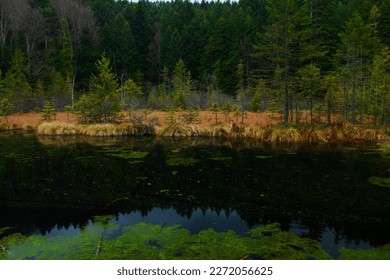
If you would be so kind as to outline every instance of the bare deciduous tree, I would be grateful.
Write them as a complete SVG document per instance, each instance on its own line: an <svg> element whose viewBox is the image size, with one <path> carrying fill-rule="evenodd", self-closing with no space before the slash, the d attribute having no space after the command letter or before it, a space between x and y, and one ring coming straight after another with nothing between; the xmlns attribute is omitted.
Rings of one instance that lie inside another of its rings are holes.
<svg viewBox="0 0 390 280"><path fill-rule="evenodd" d="M57 14L60 18L68 21L71 31L72 35L72 39L73 49L79 48L81 44L81 37L84 31L88 31L97 37L96 22L93 13L89 7L80 0L50 0L50 4L55 10Z"/></svg>
<svg viewBox="0 0 390 280"><path fill-rule="evenodd" d="M23 32L26 47L26 51L28 63L32 75L36 75L41 71L42 67L42 60L43 56L37 53L38 49L37 46L45 41L45 36L46 32L45 27L45 19L41 13L38 9L34 9L29 6L27 6L25 10L26 14L25 13L21 31Z"/></svg>
<svg viewBox="0 0 390 280"><path fill-rule="evenodd" d="M27 0L0 0L0 46L3 51L11 34L15 34L16 30L20 25L21 21L21 13L23 13L24 4L27 3Z"/></svg>

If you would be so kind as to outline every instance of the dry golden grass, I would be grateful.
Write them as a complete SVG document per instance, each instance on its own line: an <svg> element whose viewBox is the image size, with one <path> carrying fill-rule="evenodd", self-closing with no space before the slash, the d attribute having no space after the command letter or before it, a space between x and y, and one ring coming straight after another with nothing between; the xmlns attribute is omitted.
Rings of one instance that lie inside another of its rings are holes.
<svg viewBox="0 0 390 280"><path fill-rule="evenodd" d="M37 131L38 135L76 135L81 134L83 128L79 125L67 123L57 122L43 122L37 127Z"/></svg>
<svg viewBox="0 0 390 280"><path fill-rule="evenodd" d="M354 125L347 123L340 125L333 125L330 127L321 126L299 125L295 127L286 127L274 124L270 125L269 118L266 113L256 114L248 113L248 117L245 118L244 124L233 122L234 117L228 118L220 118L221 122L216 125L211 113L207 111L203 111L199 113L199 123L195 124L186 124L183 117L178 117L178 112L173 124L166 121L166 112L153 111L147 118L137 118L138 121L130 123L112 124L101 124L85 125L77 124L73 114L61 113L58 114L59 121L39 123L33 114L13 115L8 118L17 120L18 128L22 128L28 131L35 129L39 135L83 135L97 137L122 136L141 136L145 135L171 137L205 137L235 139L252 139L264 142L283 142L287 143L306 142L324 142L331 143L361 141L386 141L390 140L388 133L383 129ZM2 123L0 126L0 130L8 130L17 128L10 122L11 125Z"/></svg>
<svg viewBox="0 0 390 280"><path fill-rule="evenodd" d="M18 127L13 124L2 122L0 120L0 131L9 131L18 129Z"/></svg>
<svg viewBox="0 0 390 280"><path fill-rule="evenodd" d="M154 135L154 128L150 128L145 126L134 126L127 124L100 124L84 125L68 123L58 122L44 122L37 126L37 134L50 136L57 135L82 135L96 137L109 137L126 136L130 135L133 136Z"/></svg>
<svg viewBox="0 0 390 280"><path fill-rule="evenodd" d="M94 125L90 125L84 126L84 129L82 130L82 134L87 136L102 137L121 136L132 135L133 132L130 126L128 125L105 124L104 124L92 124Z"/></svg>

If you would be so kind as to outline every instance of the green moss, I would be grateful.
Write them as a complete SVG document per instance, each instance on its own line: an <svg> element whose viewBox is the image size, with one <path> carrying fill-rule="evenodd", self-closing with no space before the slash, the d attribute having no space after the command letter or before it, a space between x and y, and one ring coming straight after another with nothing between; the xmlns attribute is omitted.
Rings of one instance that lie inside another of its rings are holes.
<svg viewBox="0 0 390 280"><path fill-rule="evenodd" d="M390 178L374 177L370 177L368 180L369 183L377 186L386 187L390 187Z"/></svg>

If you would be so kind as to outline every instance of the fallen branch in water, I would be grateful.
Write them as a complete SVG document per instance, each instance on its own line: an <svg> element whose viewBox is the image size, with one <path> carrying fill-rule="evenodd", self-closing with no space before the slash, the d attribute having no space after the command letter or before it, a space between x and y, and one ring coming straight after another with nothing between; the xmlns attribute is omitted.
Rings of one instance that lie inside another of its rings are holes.
<svg viewBox="0 0 390 280"><path fill-rule="evenodd" d="M118 198L112 201L106 205L105 205L104 209L108 208L109 207L115 203L122 200L126 200L129 198L125 197L121 197L119 198Z"/></svg>
<svg viewBox="0 0 390 280"><path fill-rule="evenodd" d="M98 244L95 255L96 255L97 257L100 252L102 246L103 236L101 235L100 234Z"/></svg>
<svg viewBox="0 0 390 280"><path fill-rule="evenodd" d="M1 249L8 254L11 255L11 251L10 253L3 245L0 245L0 249Z"/></svg>

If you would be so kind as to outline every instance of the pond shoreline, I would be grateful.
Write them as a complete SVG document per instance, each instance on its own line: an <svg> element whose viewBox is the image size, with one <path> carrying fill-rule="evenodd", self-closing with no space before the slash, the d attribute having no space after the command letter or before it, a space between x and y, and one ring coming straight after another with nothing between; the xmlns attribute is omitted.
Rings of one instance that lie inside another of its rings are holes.
<svg viewBox="0 0 390 280"><path fill-rule="evenodd" d="M243 124L231 120L215 121L211 118L212 112L202 111L198 121L187 123L182 115L175 115L173 120L167 121L167 112L153 111L147 115L140 112L134 113L134 118L132 122L126 121L122 117L122 122L102 124L79 124L75 114L62 112L58 113L55 121L42 121L37 113L19 114L10 116L8 122L0 122L0 131L9 131L18 130L36 133L41 136L59 136L82 135L90 137L146 136L171 137L176 138L187 137L191 138L198 137L228 139L251 139L263 142L294 143L300 142L305 143L345 143L361 141L372 142L390 141L390 135L386 129L361 125L353 125L349 123L339 123L328 126L321 124L314 125L308 124L292 124L286 127L268 119L267 113L252 113Z"/></svg>
<svg viewBox="0 0 390 280"><path fill-rule="evenodd" d="M336 143L367 142L382 142L389 141L390 137L384 129L366 128L359 126L354 126L348 123L339 126L323 127L306 126L298 127L269 126L267 127L247 127L234 124L228 125L218 125L211 127L204 127L200 125L189 125L175 124L171 126L155 126L123 124L90 124L90 125L66 123L54 121L55 122L43 122L35 128L27 126L22 131L35 132L40 136L75 136L100 137L119 137L126 136L137 137L142 136L159 137L182 138L214 138L219 139L254 140L262 142L277 143Z"/></svg>

